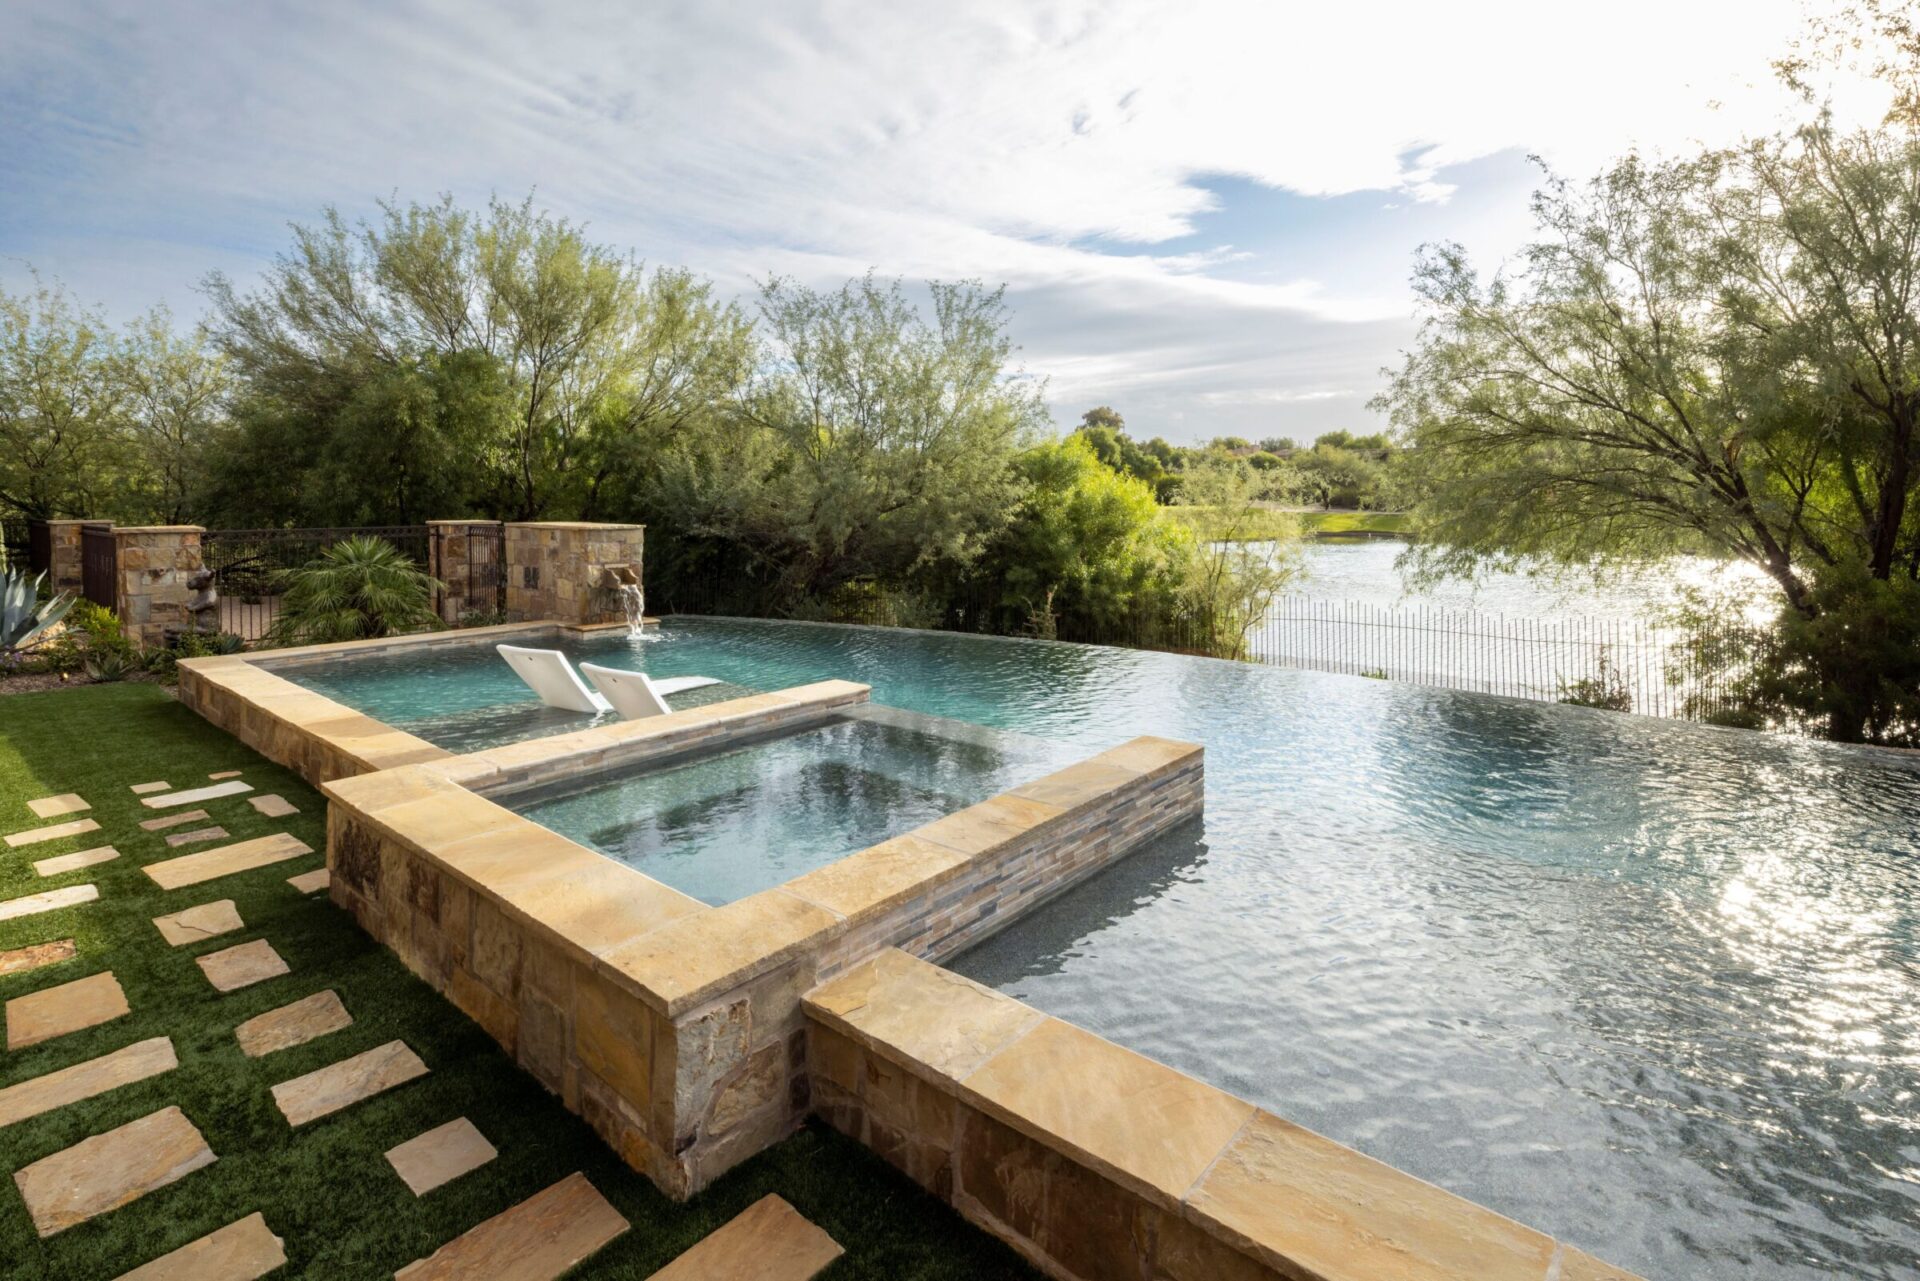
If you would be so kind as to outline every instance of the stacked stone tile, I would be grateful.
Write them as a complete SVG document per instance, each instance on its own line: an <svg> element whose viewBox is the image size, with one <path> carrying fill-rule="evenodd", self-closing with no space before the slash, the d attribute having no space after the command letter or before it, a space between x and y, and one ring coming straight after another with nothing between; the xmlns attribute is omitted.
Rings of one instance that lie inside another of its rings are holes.
<svg viewBox="0 0 1920 1281"><path fill-rule="evenodd" d="M641 578L644 547L644 526L566 522L508 523L504 533L506 568L506 609L509 617L519 620L554 620L575 624L596 624L623 621L624 615L617 593L601 583L608 569L626 569Z"/></svg>

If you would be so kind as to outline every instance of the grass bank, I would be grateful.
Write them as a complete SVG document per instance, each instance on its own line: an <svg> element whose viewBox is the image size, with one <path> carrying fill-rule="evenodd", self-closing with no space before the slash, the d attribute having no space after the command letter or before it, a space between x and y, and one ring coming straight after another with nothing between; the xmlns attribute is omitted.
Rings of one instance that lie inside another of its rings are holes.
<svg viewBox="0 0 1920 1281"><path fill-rule="evenodd" d="M1235 516L1232 542L1286 541L1297 537L1320 538L1404 536L1411 530L1408 514L1361 511L1291 511L1274 508L1263 508ZM1223 522L1216 509L1199 506L1174 506L1163 509L1169 517L1195 529L1210 539L1221 540L1220 526Z"/></svg>
<svg viewBox="0 0 1920 1281"><path fill-rule="evenodd" d="M286 1277L381 1278L577 1169L632 1222L632 1228L573 1275L639 1281L769 1191L779 1193L848 1249L826 1277L934 1281L1037 1277L1013 1255L857 1145L817 1126L747 1163L686 1206L673 1203L627 1167L474 1025L369 939L323 896L301 896L286 878L322 864L316 855L174 892L159 891L141 865L181 853L137 825L150 816L128 787L161 778L183 788L236 768L259 794L279 792L301 812L270 820L237 795L202 806L236 840L288 830L321 851L326 833L323 799L296 776L250 752L151 685L107 684L9 697L0 704L0 832L35 826L29 799L76 791L103 830L0 853L0 899L91 881L101 890L96 903L0 923L0 951L73 937L76 959L0 979L0 1001L111 969L127 994L131 1015L0 1056L0 1087L23 1081L155 1036L172 1037L179 1068L0 1130L0 1162L8 1176L26 1164L159 1109L178 1105L203 1134L218 1160L171 1185L44 1241L38 1238L10 1178L0 1189L0 1256L11 1281L110 1278L257 1210L286 1244ZM294 1131L274 1106L268 1087L398 1037L428 1064L430 1075ZM416 1199L382 1157L387 1148L464 1115L499 1149L497 1160ZM243 1057L232 1032L240 1021L330 987L354 1018L351 1027L260 1059ZM268 940L292 972L226 995L215 993L192 958L258 937ZM193 946L168 947L150 918L226 897L234 900L246 928ZM32 872L34 860L112 843L117 860L47 879Z"/></svg>

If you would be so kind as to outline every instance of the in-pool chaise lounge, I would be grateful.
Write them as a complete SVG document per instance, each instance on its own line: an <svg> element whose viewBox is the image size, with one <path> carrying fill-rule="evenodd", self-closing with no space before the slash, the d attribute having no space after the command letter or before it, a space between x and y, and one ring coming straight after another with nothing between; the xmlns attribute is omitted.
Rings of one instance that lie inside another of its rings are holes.
<svg viewBox="0 0 1920 1281"><path fill-rule="evenodd" d="M582 665L606 696L587 687L560 651L499 644L495 648L510 667L547 705L591 715L617 711L627 720L669 712L664 700L667 695L719 683L714 677L684 677L653 681L642 674L586 664ZM640 696L643 691L652 698L650 702Z"/></svg>

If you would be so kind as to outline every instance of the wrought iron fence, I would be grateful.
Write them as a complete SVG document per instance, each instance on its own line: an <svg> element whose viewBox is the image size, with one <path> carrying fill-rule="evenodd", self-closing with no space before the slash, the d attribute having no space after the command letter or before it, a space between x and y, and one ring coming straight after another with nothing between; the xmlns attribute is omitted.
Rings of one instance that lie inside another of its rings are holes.
<svg viewBox="0 0 1920 1281"><path fill-rule="evenodd" d="M253 529L208 531L202 538L203 563L213 572L221 609L221 630L254 642L267 634L277 614L290 572L311 562L335 543L353 536L373 536L393 544L424 570L431 563L428 525L344 528Z"/></svg>
<svg viewBox="0 0 1920 1281"><path fill-rule="evenodd" d="M26 568L36 573L48 567L36 561L37 533L45 528L44 522L30 522L24 519L10 519L0 520L0 545L3 545L8 565L15 568Z"/></svg>

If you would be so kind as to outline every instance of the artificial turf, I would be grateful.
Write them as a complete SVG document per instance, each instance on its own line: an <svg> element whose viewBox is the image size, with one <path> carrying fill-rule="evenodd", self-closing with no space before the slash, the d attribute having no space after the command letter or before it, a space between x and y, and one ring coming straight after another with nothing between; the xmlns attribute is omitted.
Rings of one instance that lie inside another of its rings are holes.
<svg viewBox="0 0 1920 1281"><path fill-rule="evenodd" d="M643 1279L766 1193L777 1192L847 1249L827 1281L1037 1277L1008 1248L979 1232L863 1148L817 1124L738 1168L689 1204L675 1204L626 1166L476 1026L364 935L322 895L301 896L286 878L321 865L321 854L170 892L158 890L141 865L224 841L174 850L137 824L150 816L129 785L163 778L179 788L204 785L210 772L240 768L257 795L277 792L301 809L297 816L270 820L236 795L200 805L237 840L287 830L323 850L326 806L317 791L185 710L161 687L123 683L0 697L0 832L33 827L30 798L77 791L102 831L0 853L0 899L90 881L101 889L98 902L0 923L0 951L71 936L80 952L74 960L0 978L0 1001L110 969L127 992L131 1016L0 1056L2 1087L156 1036L171 1036L181 1063L178 1069L0 1130L0 1166L7 1172L171 1104L181 1107L217 1155L216 1162L125 1206L41 1241L11 1181L0 1190L0 1272L14 1281L108 1279L257 1210L285 1243L289 1263L273 1276L384 1277L476 1224L578 1170L630 1220L632 1229L569 1275ZM293 1132L272 1102L269 1086L398 1037L426 1061L430 1075ZM497 1160L416 1199L381 1155L395 1144L464 1115L499 1149ZM354 1018L351 1027L258 1060L241 1055L232 1028L247 1018L331 987ZM223 996L211 988L193 957L264 937L292 968L290 973ZM222 937L174 949L150 922L152 917L222 898L234 899L246 928ZM119 859L47 879L33 874L34 860L111 843Z"/></svg>

